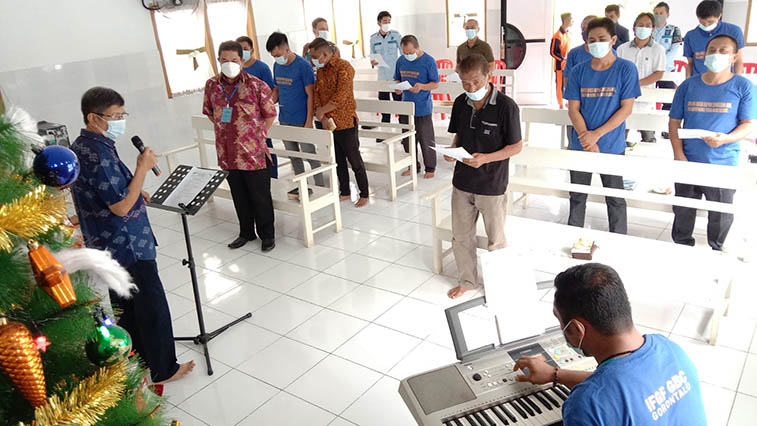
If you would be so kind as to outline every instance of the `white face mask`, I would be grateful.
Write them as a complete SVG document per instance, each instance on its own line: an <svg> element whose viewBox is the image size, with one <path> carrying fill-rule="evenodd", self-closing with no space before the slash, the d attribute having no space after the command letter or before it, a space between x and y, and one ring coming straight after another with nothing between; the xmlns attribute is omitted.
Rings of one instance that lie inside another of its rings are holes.
<svg viewBox="0 0 757 426"><path fill-rule="evenodd" d="M381 24L381 30L385 33L389 32L390 30L390 24L386 23L388 24Z"/></svg>
<svg viewBox="0 0 757 426"><path fill-rule="evenodd" d="M318 31L318 37L321 38L325 40L329 40L330 34L330 32L328 31L320 30L322 31Z"/></svg>
<svg viewBox="0 0 757 426"><path fill-rule="evenodd" d="M283 55L274 58L275 62L280 65L285 65L288 61L287 56Z"/></svg>
<svg viewBox="0 0 757 426"><path fill-rule="evenodd" d="M226 77L230 78L234 78L240 73L241 67L240 65L234 62L226 62L221 64L221 71Z"/></svg>
<svg viewBox="0 0 757 426"><path fill-rule="evenodd" d="M468 97L473 101L479 101L483 99L486 95L488 91L489 86L488 83L478 90L474 92L465 92Z"/></svg>
<svg viewBox="0 0 757 426"><path fill-rule="evenodd" d="M635 34L637 38L641 40L645 40L649 38L651 36L652 32L652 28L646 27L637 27L635 30Z"/></svg>
<svg viewBox="0 0 757 426"><path fill-rule="evenodd" d="M708 70L714 73L719 72L731 66L731 55L727 54L709 54L705 56L704 64Z"/></svg>
<svg viewBox="0 0 757 426"><path fill-rule="evenodd" d="M589 50L592 56L596 58L602 58L607 55L610 49L610 42L597 42L589 44Z"/></svg>
<svg viewBox="0 0 757 426"><path fill-rule="evenodd" d="M319 69L325 66L324 64L321 64L319 60L315 58L313 58L312 61L313 65L318 69Z"/></svg>
<svg viewBox="0 0 757 426"><path fill-rule="evenodd" d="M466 38L469 40L471 40L475 38L477 34L477 30L475 29L465 29Z"/></svg>
<svg viewBox="0 0 757 426"><path fill-rule="evenodd" d="M115 140L124 135L126 128L126 122L125 118L120 120L115 120L107 121L108 125L106 131L102 134L112 140Z"/></svg>
<svg viewBox="0 0 757 426"><path fill-rule="evenodd" d="M717 20L716 22L708 26L704 26L704 25L700 23L698 27L707 32L713 31L717 26L719 22Z"/></svg>
<svg viewBox="0 0 757 426"><path fill-rule="evenodd" d="M245 62L250 60L251 56L251 51L249 50L243 50L243 53L242 58Z"/></svg>

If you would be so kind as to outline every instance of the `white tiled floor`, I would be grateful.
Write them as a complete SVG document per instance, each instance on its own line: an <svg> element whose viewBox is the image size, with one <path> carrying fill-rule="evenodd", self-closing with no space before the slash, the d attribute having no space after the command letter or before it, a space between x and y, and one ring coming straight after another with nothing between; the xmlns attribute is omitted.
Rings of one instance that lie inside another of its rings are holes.
<svg viewBox="0 0 757 426"><path fill-rule="evenodd" d="M374 193L371 204L358 212L347 203L342 204L345 230L338 235L327 229L316 235L316 246L307 250L302 244L298 219L277 212L277 248L262 254L258 240L237 251L229 250L225 245L237 235L233 207L228 200L217 199L189 222L200 278L200 293L208 329L213 329L250 311L253 316L211 342L210 347L215 374L207 377L200 349L184 342L177 345L180 362L195 360L198 365L192 376L164 387L170 406L168 417L180 419L183 425L351 425L410 426L415 423L397 393L398 379L455 361L443 310L452 304L445 292L455 284L455 263L449 259L443 276L432 274L430 206L418 195L450 180L451 166L441 161L436 180L422 181L418 192L401 191L396 202L387 201L386 178L370 172L369 177ZM636 322L646 330L657 330L679 342L698 366L710 425L753 425L757 414L757 316L749 303L737 310L737 301L755 300L754 286L744 286L722 326L719 346L705 344L711 310L681 302L662 302L653 297L635 298L633 306ZM149 211L159 242L159 265L172 312L175 335L193 335L198 332L188 271L178 262L185 254L179 221L168 212ZM629 209L629 234L670 241L671 214ZM532 196L528 210L516 205L513 214L564 223L567 217L567 201ZM589 204L586 226L606 228L605 205ZM552 294L544 291L545 313L549 312ZM697 235L699 245L707 244L703 235ZM704 223L698 223L697 232L704 232Z"/></svg>

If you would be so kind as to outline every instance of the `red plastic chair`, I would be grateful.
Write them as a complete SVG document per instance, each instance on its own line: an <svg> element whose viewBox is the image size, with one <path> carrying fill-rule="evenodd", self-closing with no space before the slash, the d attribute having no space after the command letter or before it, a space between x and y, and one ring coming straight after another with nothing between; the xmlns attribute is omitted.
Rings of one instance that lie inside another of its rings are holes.
<svg viewBox="0 0 757 426"><path fill-rule="evenodd" d="M499 87L504 88L504 77L502 77L492 76L491 82L495 87L495 88ZM499 59L496 59L494 69L498 70L502 70L507 69L506 64L505 62Z"/></svg>
<svg viewBox="0 0 757 426"><path fill-rule="evenodd" d="M440 59L436 61L437 69L453 69L454 65L453 61L449 59ZM444 100L444 94L438 93L432 93L432 100ZM446 75L440 75L440 82L446 82ZM442 120L446 119L446 115L442 112L441 117ZM446 94L447 100L451 100L450 94Z"/></svg>
<svg viewBox="0 0 757 426"><path fill-rule="evenodd" d="M683 72L686 67L688 66L688 62L683 61L679 60L674 60L675 72Z"/></svg>
<svg viewBox="0 0 757 426"><path fill-rule="evenodd" d="M745 63L743 64L744 68L744 73L751 74L757 74L757 63Z"/></svg>

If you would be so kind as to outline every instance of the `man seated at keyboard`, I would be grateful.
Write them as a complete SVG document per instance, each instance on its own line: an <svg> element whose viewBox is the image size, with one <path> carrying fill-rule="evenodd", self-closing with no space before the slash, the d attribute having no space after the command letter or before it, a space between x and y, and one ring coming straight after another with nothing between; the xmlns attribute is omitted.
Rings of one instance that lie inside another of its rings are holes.
<svg viewBox="0 0 757 426"><path fill-rule="evenodd" d="M559 369L548 365L542 357L523 357L515 363L514 370L522 370L525 374L517 377L518 381L540 384L551 383L564 385L572 389L562 408L564 426L581 425L707 425L697 371L690 359L678 345L662 335L654 334L643 335L634 327L629 300L620 277L611 267L596 263L587 263L570 268L556 276L553 310L562 327L567 343L579 352L596 359L598 366L593 373Z"/></svg>

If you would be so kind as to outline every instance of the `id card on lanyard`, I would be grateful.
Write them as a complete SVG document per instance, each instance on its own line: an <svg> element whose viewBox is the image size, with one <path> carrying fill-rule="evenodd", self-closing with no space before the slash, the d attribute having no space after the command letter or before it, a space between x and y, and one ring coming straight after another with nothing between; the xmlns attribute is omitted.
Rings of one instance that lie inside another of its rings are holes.
<svg viewBox="0 0 757 426"><path fill-rule="evenodd" d="M223 94L227 101L226 107L222 111L221 123L230 123L232 115L232 109L230 106L230 101L234 96L242 81L239 81L230 95L226 95L225 86L221 81L221 86Z"/></svg>

